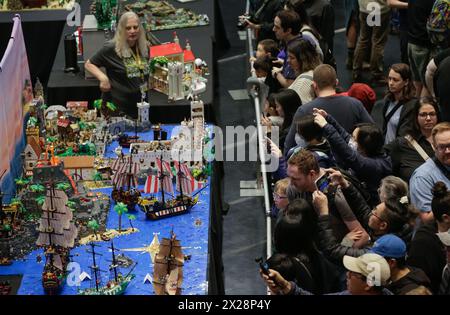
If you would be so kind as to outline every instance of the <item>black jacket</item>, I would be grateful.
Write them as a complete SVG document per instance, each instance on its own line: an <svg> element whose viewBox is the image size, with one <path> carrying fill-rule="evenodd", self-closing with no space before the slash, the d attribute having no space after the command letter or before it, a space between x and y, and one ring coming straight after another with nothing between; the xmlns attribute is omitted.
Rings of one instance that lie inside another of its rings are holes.
<svg viewBox="0 0 450 315"><path fill-rule="evenodd" d="M409 182L410 178L415 170L416 169L425 162L425 161L416 150L404 137L399 137L393 141L385 146L386 151L387 151L391 158L392 164L392 174L401 178L407 182ZM425 137L421 135L416 141L428 155L430 157L434 157L434 151L431 144L427 141Z"/></svg>
<svg viewBox="0 0 450 315"><path fill-rule="evenodd" d="M443 269L446 264L446 249L436 234L438 231L436 223L431 223L429 224L423 224L417 231L410 245L407 261L407 265L413 266L422 269L431 281L431 289L434 295L438 293L440 283Z"/></svg>
<svg viewBox="0 0 450 315"><path fill-rule="evenodd" d="M333 52L334 41L335 27L335 14L333 6L329 0L305 0L304 5L308 15L310 18L313 25L327 43L329 49Z"/></svg>
<svg viewBox="0 0 450 315"><path fill-rule="evenodd" d="M411 270L408 274L402 278L394 282L392 282L386 287L395 295L404 295L409 292L421 286L423 286L430 290L431 284L430 280L427 276L421 269L409 266L406 266Z"/></svg>
<svg viewBox="0 0 450 315"><path fill-rule="evenodd" d="M269 0L269 2L264 9L257 18L257 21L253 21L257 24L261 24L261 28L258 34L257 42L266 39L270 39L277 40L273 31L273 23L275 16L278 11L283 9L283 1L279 0ZM251 16L255 15L261 6L264 2L264 0L253 0L250 2Z"/></svg>
<svg viewBox="0 0 450 315"><path fill-rule="evenodd" d="M324 253L326 257L336 264L342 265L342 260L345 255L356 257L358 257L368 252L372 246L372 243L361 249L341 245L334 236L330 224L328 215L326 216L320 216L318 222L319 231L318 232L318 241L319 247ZM342 190L344 196L356 217L362 226L366 231L370 231L368 224L371 214L371 210L362 196L356 188L352 184L347 188ZM393 234L403 239L407 245L409 244L412 233L411 227L406 223L401 230ZM381 236L371 236L371 241L373 242Z"/></svg>

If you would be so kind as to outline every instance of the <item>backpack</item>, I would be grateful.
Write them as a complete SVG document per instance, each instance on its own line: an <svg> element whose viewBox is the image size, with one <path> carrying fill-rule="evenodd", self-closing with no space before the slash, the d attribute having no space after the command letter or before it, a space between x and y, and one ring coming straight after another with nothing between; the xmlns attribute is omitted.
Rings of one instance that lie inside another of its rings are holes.
<svg viewBox="0 0 450 315"><path fill-rule="evenodd" d="M305 31L310 33L316 37L319 43L319 47L321 48L323 55L323 63L331 66L336 70L337 70L337 66L336 61L331 51L325 38L311 28L305 28L302 33L302 36Z"/></svg>
<svg viewBox="0 0 450 315"><path fill-rule="evenodd" d="M436 46L445 48L449 46L450 36L450 0L436 0L433 6L431 13L428 18L426 26L429 37L432 44Z"/></svg>

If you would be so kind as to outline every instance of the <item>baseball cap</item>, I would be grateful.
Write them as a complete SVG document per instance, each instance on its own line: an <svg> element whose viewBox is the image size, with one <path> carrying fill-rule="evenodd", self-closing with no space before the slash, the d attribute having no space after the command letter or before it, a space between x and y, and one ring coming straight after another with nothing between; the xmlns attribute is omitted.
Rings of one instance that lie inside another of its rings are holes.
<svg viewBox="0 0 450 315"><path fill-rule="evenodd" d="M375 242L373 246L369 252L377 254L383 257L394 258L403 258L406 254L406 245L404 241L400 238L392 234L388 234L381 237Z"/></svg>
<svg viewBox="0 0 450 315"><path fill-rule="evenodd" d="M389 280L391 275L389 266L386 260L381 256L377 254L371 253L367 253L359 257L344 256L343 261L344 266L350 271L360 274L367 278L367 284L374 286L383 286L387 284Z"/></svg>
<svg viewBox="0 0 450 315"><path fill-rule="evenodd" d="M447 232L443 232L437 233L437 235L441 241L445 246L450 246L450 228Z"/></svg>

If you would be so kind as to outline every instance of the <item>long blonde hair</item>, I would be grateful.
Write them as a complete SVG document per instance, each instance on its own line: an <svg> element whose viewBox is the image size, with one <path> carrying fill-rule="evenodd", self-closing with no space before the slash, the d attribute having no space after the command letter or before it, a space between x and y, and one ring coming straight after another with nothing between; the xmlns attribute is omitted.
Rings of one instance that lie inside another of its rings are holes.
<svg viewBox="0 0 450 315"><path fill-rule="evenodd" d="M120 17L115 35L113 41L115 44L115 51L119 57L124 58L128 58L132 56L130 47L127 41L126 31L126 27L127 23L130 18L136 18L138 22L139 28L139 35L137 41L137 46L139 50L141 56L148 58L148 44L146 38L144 29L138 15L131 11L126 12Z"/></svg>

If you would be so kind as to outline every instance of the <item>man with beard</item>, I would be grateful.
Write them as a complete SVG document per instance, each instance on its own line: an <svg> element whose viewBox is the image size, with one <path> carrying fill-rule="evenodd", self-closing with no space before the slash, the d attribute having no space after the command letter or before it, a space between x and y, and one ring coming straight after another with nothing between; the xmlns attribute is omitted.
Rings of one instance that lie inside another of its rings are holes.
<svg viewBox="0 0 450 315"><path fill-rule="evenodd" d="M430 222L433 218L433 214L431 210L432 192L432 188L438 181L442 181L448 187L450 187L450 122L443 122L435 126L432 131L432 139L435 150L435 157L428 159L425 163L415 170L410 180L410 190L412 202L420 211L420 216L423 222Z"/></svg>

